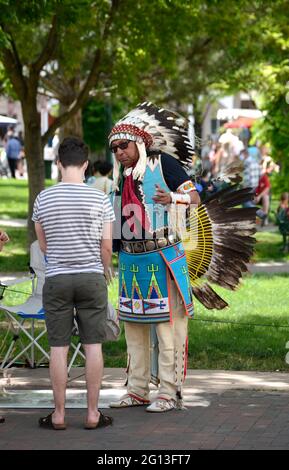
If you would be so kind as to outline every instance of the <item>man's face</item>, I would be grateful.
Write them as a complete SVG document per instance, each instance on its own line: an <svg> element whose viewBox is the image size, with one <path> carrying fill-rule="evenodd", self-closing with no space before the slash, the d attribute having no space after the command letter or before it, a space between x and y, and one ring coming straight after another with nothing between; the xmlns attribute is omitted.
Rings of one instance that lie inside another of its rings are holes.
<svg viewBox="0 0 289 470"><path fill-rule="evenodd" d="M119 162L125 167L130 167L134 165L138 160L139 159L139 155L137 147L135 143L136 142L125 140L116 140L112 142L111 146L112 152L114 149L117 151L112 153L114 153L117 160ZM127 148L120 148L119 145L122 145Z"/></svg>

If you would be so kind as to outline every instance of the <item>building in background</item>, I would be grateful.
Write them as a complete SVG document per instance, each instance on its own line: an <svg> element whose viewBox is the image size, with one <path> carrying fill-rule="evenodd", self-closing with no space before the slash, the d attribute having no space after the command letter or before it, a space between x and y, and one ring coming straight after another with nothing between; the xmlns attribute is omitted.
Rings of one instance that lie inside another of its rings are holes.
<svg viewBox="0 0 289 470"><path fill-rule="evenodd" d="M220 132L220 127L231 128L249 128L257 118L262 117L262 112L256 108L255 102L249 94L241 92L233 96L228 96L218 99L213 104L209 104L202 126L202 138L205 139L209 136L216 140Z"/></svg>

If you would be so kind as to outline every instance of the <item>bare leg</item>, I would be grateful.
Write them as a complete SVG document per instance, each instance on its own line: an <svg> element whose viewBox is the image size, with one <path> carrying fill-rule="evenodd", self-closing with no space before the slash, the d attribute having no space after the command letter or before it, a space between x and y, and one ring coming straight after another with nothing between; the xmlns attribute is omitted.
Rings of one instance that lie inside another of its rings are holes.
<svg viewBox="0 0 289 470"><path fill-rule="evenodd" d="M85 351L86 359L86 364L85 368L87 389L87 404L88 408L87 415L87 422L92 423L97 423L99 419L98 405L99 395L103 372L102 344L87 344L83 346Z"/></svg>
<svg viewBox="0 0 289 470"><path fill-rule="evenodd" d="M67 358L69 346L63 347L51 347L50 354L50 376L52 384L55 406L55 410L53 414L53 424L60 424L64 423L65 411L65 399L67 379Z"/></svg>
<svg viewBox="0 0 289 470"><path fill-rule="evenodd" d="M269 211L270 201L269 194L265 194L262 199L262 208L264 212L264 213L268 215Z"/></svg>

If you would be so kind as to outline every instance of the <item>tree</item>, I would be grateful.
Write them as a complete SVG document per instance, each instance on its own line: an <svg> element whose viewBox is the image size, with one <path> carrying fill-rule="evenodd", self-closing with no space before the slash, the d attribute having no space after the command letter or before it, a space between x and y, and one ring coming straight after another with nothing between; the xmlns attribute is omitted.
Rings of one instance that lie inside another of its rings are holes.
<svg viewBox="0 0 289 470"><path fill-rule="evenodd" d="M100 2L98 16L98 21L104 20L102 26L99 30L98 37L94 47L92 63L85 80L75 100L68 109L59 116L48 130L45 135L41 136L41 129L40 116L37 106L37 99L41 86L41 77L57 64L57 56L65 43L67 48L67 32L79 26L82 33L85 21L89 16L92 6L98 7L97 2L83 1L59 1L55 0L25 1L17 2L5 0L1 0L0 6L1 10L0 23L1 59L14 91L21 103L24 122L25 146L29 178L29 244L34 238L34 228L30 217L36 195L44 188L44 173L43 148L48 139L56 129L67 121L80 109L87 99L90 89L97 84L99 78L102 49L107 38L113 17L119 6L119 0L114 0L110 2Z"/></svg>
<svg viewBox="0 0 289 470"><path fill-rule="evenodd" d="M270 10L271 14L264 26L264 52L266 63L262 69L259 88L261 95L259 106L266 111L263 121L259 124L259 133L265 141L269 141L272 149L272 157L281 165L281 171L279 181L279 191L288 191L289 187L288 179L289 177L289 57L289 26L288 22L289 8L288 2L284 0L278 0L272 3Z"/></svg>
<svg viewBox="0 0 289 470"><path fill-rule="evenodd" d="M29 179L29 243L34 239L33 225L30 218L35 197L44 186L43 147L56 129L65 125L74 118L80 134L81 110L93 94L99 101L103 101L104 94L109 92L113 100L121 100L124 104L121 114L130 106L140 100L152 99L181 110L184 103L193 102L198 116L201 116L199 96L205 94L219 86L240 87L240 76L248 77L250 68L265 59L262 43L265 34L260 25L269 22L271 11L277 14L277 10L272 1L242 0L235 2L228 0L25 0L0 0L0 59L4 67L5 79L9 81L13 93L21 101L25 131L25 142ZM41 136L40 115L37 106L37 99L40 93L59 99L61 112L45 134Z"/></svg>
<svg viewBox="0 0 289 470"><path fill-rule="evenodd" d="M169 75L175 68L178 43L190 22L188 16L195 17L202 2L195 1L193 8L190 1L172 0L138 1L124 0L24 0L15 2L14 0L0 0L0 58L15 95L21 102L24 122L25 142L29 180L29 244L34 238L34 232L31 216L35 196L44 188L43 146L56 130L79 112L89 97L89 92L93 89L97 91L102 88L109 89L116 83L118 95L130 93L131 101L139 97L144 90L143 84L151 74ZM48 93L61 101L61 113L45 134L41 136L40 116L37 106L38 93ZM138 80L142 74L146 75L143 80Z"/></svg>

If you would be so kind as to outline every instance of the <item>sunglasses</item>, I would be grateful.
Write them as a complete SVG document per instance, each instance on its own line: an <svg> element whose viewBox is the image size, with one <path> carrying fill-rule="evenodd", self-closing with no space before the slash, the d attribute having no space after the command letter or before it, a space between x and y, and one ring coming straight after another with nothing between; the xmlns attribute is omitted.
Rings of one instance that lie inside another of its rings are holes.
<svg viewBox="0 0 289 470"><path fill-rule="evenodd" d="M116 153L118 148L122 150L123 150L127 149L128 145L129 145L130 141L127 141L123 142L117 145L112 145L110 148L111 152Z"/></svg>

